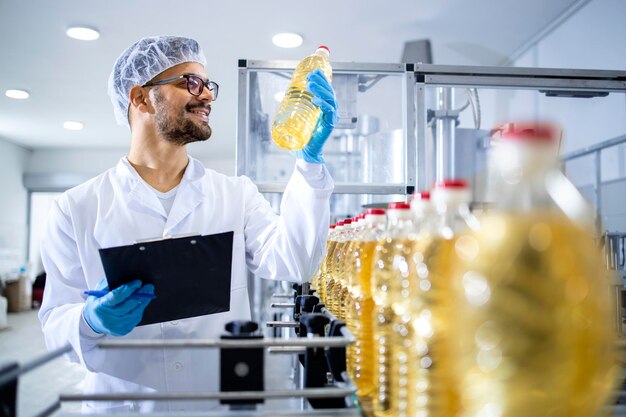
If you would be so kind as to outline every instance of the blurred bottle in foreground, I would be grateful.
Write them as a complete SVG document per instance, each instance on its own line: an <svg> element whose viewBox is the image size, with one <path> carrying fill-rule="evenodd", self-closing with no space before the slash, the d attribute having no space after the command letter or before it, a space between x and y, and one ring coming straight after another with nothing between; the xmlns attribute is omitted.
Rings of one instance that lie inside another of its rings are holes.
<svg viewBox="0 0 626 417"><path fill-rule="evenodd" d="M404 353L408 358L404 360L407 375L399 374L398 404L399 416L425 416L456 417L460 408L458 387L454 384L455 378L454 362L458 359L449 349L449 341L457 337L450 329L453 321L464 322L465 318L457 315L451 298L452 270L456 261L455 248L472 230L479 230L480 224L470 212L471 192L468 181L461 179L450 179L436 183L430 195L430 200L437 213L435 224L423 222L418 238L414 240L412 260L414 264L407 286L410 294L406 303L395 308L402 313L406 336L399 339L394 345L404 342L407 347ZM397 362L403 364L403 358L399 357Z"/></svg>
<svg viewBox="0 0 626 417"><path fill-rule="evenodd" d="M495 176L493 195L497 196L496 206L482 217L480 231L466 236L456 243L452 295L456 313L450 323L450 332L456 336L448 340L456 365L461 408L459 416L525 417L529 416L582 417L594 416L606 402L616 378L617 366L608 277L599 249L584 221L568 216L554 196L564 195L555 189L556 168L560 131L550 124L507 124L497 129L492 142L491 167Z"/></svg>

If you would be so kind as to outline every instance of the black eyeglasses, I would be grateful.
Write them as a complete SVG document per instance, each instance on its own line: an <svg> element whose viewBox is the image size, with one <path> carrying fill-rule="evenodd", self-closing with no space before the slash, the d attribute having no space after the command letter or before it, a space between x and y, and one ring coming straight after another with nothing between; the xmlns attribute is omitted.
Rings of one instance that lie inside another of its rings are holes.
<svg viewBox="0 0 626 417"><path fill-rule="evenodd" d="M218 98L219 86L216 82L209 80L205 81L199 76L191 74L185 74L178 76L156 81L150 81L141 86L143 87L147 87L174 82L181 79L185 79L186 83L186 87L189 93L194 96L201 96L205 86L211 93L213 102Z"/></svg>

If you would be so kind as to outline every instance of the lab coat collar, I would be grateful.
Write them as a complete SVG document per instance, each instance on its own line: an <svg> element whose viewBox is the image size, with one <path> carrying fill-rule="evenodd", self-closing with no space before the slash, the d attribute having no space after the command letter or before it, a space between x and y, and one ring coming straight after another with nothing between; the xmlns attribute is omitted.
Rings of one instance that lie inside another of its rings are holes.
<svg viewBox="0 0 626 417"><path fill-rule="evenodd" d="M173 229L201 203L205 195L202 186L202 180L206 174L206 170L200 161L190 157L177 192L173 206L168 216L158 198L155 194L141 178L129 162L127 157L122 157L116 167L115 172L122 183L122 187L128 194L130 198L134 200L145 210L151 211L161 216L166 223L162 236L169 236L176 233Z"/></svg>
<svg viewBox="0 0 626 417"><path fill-rule="evenodd" d="M201 204L205 196L202 186L202 180L207 173L202 163L189 156L189 162L179 186L175 200L167 220L164 232L164 236L174 236L178 234L174 228Z"/></svg>
<svg viewBox="0 0 626 417"><path fill-rule="evenodd" d="M194 182L201 179L205 176L206 172L205 168L201 162L189 156L189 162L184 174L183 179L191 182Z"/></svg>

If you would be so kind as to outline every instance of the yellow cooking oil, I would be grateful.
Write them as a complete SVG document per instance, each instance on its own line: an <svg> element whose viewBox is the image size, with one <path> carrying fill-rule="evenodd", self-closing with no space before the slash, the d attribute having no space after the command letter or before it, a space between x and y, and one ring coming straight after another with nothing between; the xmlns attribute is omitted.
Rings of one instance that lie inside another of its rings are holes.
<svg viewBox="0 0 626 417"><path fill-rule="evenodd" d="M326 306L326 308L330 309L330 303L329 299L331 291L330 289L332 284L332 275L334 256L338 243L337 239L331 243L325 261L325 272L322 279L324 284L323 283L323 287L322 300Z"/></svg>
<svg viewBox="0 0 626 417"><path fill-rule="evenodd" d="M408 264L411 253L411 242L405 238L386 238L377 245L375 252L372 269L372 283L373 299L375 303L373 319L375 366L375 383L377 387L377 391L374 396L374 412L377 417L395 416L398 407L393 401L394 395L392 391L394 374L393 352L394 348L393 341L393 335L394 313L392 305L401 290L401 283L399 271L408 271Z"/></svg>
<svg viewBox="0 0 626 417"><path fill-rule="evenodd" d="M358 389L358 396L364 396L372 390L372 353L373 343L371 326L373 301L371 297L371 275L370 277L372 255L376 245L373 241L361 241L356 243L353 259L353 266L352 283L349 300L346 306L346 319L349 328L356 340L351 347L351 355L349 365L351 376Z"/></svg>
<svg viewBox="0 0 626 417"><path fill-rule="evenodd" d="M340 281L344 268L345 252L350 242L349 239L350 237L349 232L351 225L351 219L345 219L341 224L339 232L337 236L337 243L334 250L331 261L330 268L329 283L327 287L327 296L328 302L327 307L333 315L337 316L340 307L338 298L340 290Z"/></svg>
<svg viewBox="0 0 626 417"><path fill-rule="evenodd" d="M354 234L349 253L348 266L346 273L346 289L343 306L343 319L353 336L356 325L354 311L356 299L355 294L359 285L358 278L358 272L356 263L360 261L360 252L362 249L363 238L362 233L363 231L360 227ZM352 381L354 381L354 375L353 371L354 367L355 343L346 347L346 369Z"/></svg>
<svg viewBox="0 0 626 417"><path fill-rule="evenodd" d="M311 285L313 289L315 289L317 296L323 301L322 292L322 284L323 276L325 272L325 265L326 259L328 255L331 243L334 238L334 225L331 225L325 246L325 253L319 268L314 275L311 280Z"/></svg>
<svg viewBox="0 0 626 417"><path fill-rule="evenodd" d="M557 417L585 417L597 415L607 402L615 383L618 366L612 322L612 303L608 292L609 279L600 251L592 236L569 219L553 211L544 210L519 213L489 213L483 217L481 232L468 235L457 241L448 261L453 265L450 310L454 307L456 319L446 320L454 339L450 339L451 357L455 358L456 367L446 371L457 377L461 393L461 413L468 416L495 415L506 417L546 416ZM444 292L438 298L448 297Z"/></svg>
<svg viewBox="0 0 626 417"><path fill-rule="evenodd" d="M279 106L272 125L272 138L278 146L290 150L298 150L303 148L309 141L320 115L320 109L310 101L313 96L306 88L307 82L306 78L307 74L315 69L320 69L328 79L332 81L332 69L329 59L329 51L327 47L320 46L315 53L303 59L297 66L292 75L290 84Z"/></svg>
<svg viewBox="0 0 626 417"><path fill-rule="evenodd" d="M392 333L393 356L392 363L391 393L395 397L392 402L396 407L398 417L408 416L409 409L408 402L413 394L410 389L411 379L411 366L415 360L411 349L413 341L412 339L413 333L411 325L411 303L421 303L421 292L418 286L420 276L429 279L428 270L423 256L424 251L431 239L429 235L420 236L415 234L414 239L406 244L411 246L411 254L408 260L408 273L400 274L400 290L392 303L393 316Z"/></svg>
<svg viewBox="0 0 626 417"><path fill-rule="evenodd" d="M359 237L356 237L352 244L353 248L351 252L351 256L350 263L353 265L349 268L347 277L348 289L345 301L344 314L344 320L350 332L354 335L355 322L355 318L352 312L354 308L355 298L354 296L357 284L355 276L356 271L354 264L359 258L358 252L362 249L362 243ZM354 355L354 343L346 347L347 363L347 371L351 379L355 379L352 372Z"/></svg>
<svg viewBox="0 0 626 417"><path fill-rule="evenodd" d="M351 273L354 244L353 238L350 234L349 240L345 242L337 268L336 281L334 292L334 297L336 301L335 316L341 320L345 320L345 304L347 300L348 286L348 278L350 273Z"/></svg>
<svg viewBox="0 0 626 417"><path fill-rule="evenodd" d="M373 336L372 324L373 306L371 283L371 271L374 252L378 241L384 230L386 219L384 209L371 208L366 211L364 221L355 235L355 242L352 259L352 265L349 277L349 299L346 305L346 320L355 340L350 350L350 359L348 363L349 373L357 388L357 392L363 412L367 414L372 411L372 397L375 387L373 377L374 373Z"/></svg>
<svg viewBox="0 0 626 417"><path fill-rule="evenodd" d="M357 266L359 284L354 291L354 303L350 313L354 316L354 327L353 334L356 340L354 345L352 366L353 380L357 388L357 395L364 401L371 404L376 385L374 379L375 367L373 325L374 302L371 289L371 273L372 263L376 242L368 241L362 243Z"/></svg>
<svg viewBox="0 0 626 417"><path fill-rule="evenodd" d="M459 237L430 236L415 242L414 249L415 275L411 275L410 286L411 296L408 303L400 303L396 305L399 318L393 341L394 346L399 346L395 360L398 364L397 389L398 415L405 416L426 415L431 416L454 417L459 410L458 390L453 382L453 364L456 358L449 352L447 341L455 336L450 334L449 325L451 320L465 320L461 316L449 311L451 282L450 277L452 267L455 260L455 243Z"/></svg>
<svg viewBox="0 0 626 417"><path fill-rule="evenodd" d="M328 310L333 314L334 306L334 301L333 296L335 284L335 270L336 258L337 254L340 249L342 242L336 241L327 267L326 283L325 292L325 298L324 302Z"/></svg>
<svg viewBox="0 0 626 417"><path fill-rule="evenodd" d="M318 283L316 287L318 296L323 303L327 302L326 301L327 295L326 289L327 289L330 264L337 241L334 235L329 237L329 239L326 243L326 254L323 260L321 265L319 274Z"/></svg>

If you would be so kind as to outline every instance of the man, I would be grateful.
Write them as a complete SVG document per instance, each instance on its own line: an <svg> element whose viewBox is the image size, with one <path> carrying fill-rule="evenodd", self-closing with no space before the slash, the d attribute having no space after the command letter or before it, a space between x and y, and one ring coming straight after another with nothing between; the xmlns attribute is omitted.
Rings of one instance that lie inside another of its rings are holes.
<svg viewBox="0 0 626 417"><path fill-rule="evenodd" d="M71 359L84 365L88 371L86 393L114 393L216 391L219 363L217 350L148 349L142 350L97 349L96 344L104 340L129 339L215 338L224 332L224 324L234 319L250 319L245 266L261 276L302 281L311 278L320 262L329 222L329 199L334 184L324 165L321 151L336 122L337 112L334 91L321 72L310 72L308 88L314 96L312 101L323 110L308 146L296 153L296 166L283 196L280 216L276 216L250 180L245 177L228 177L203 167L200 162L188 156L185 144L211 137L210 112L219 92L217 83L208 80L205 58L196 40L166 36L145 38L130 46L117 60L109 80L109 90L118 123L130 126L131 150L114 168L63 194L53 206L42 248L42 258L48 277L42 306L39 315L48 348L53 349L71 343ZM83 296L83 290L107 288L98 249L126 245L149 238L196 234L207 235L234 230L230 307L229 312L136 327L150 299L135 299L131 294L154 292L154 286L135 281L122 286L100 298ZM208 409L217 402L152 402L111 401L84 403L84 410L133 411Z"/></svg>

